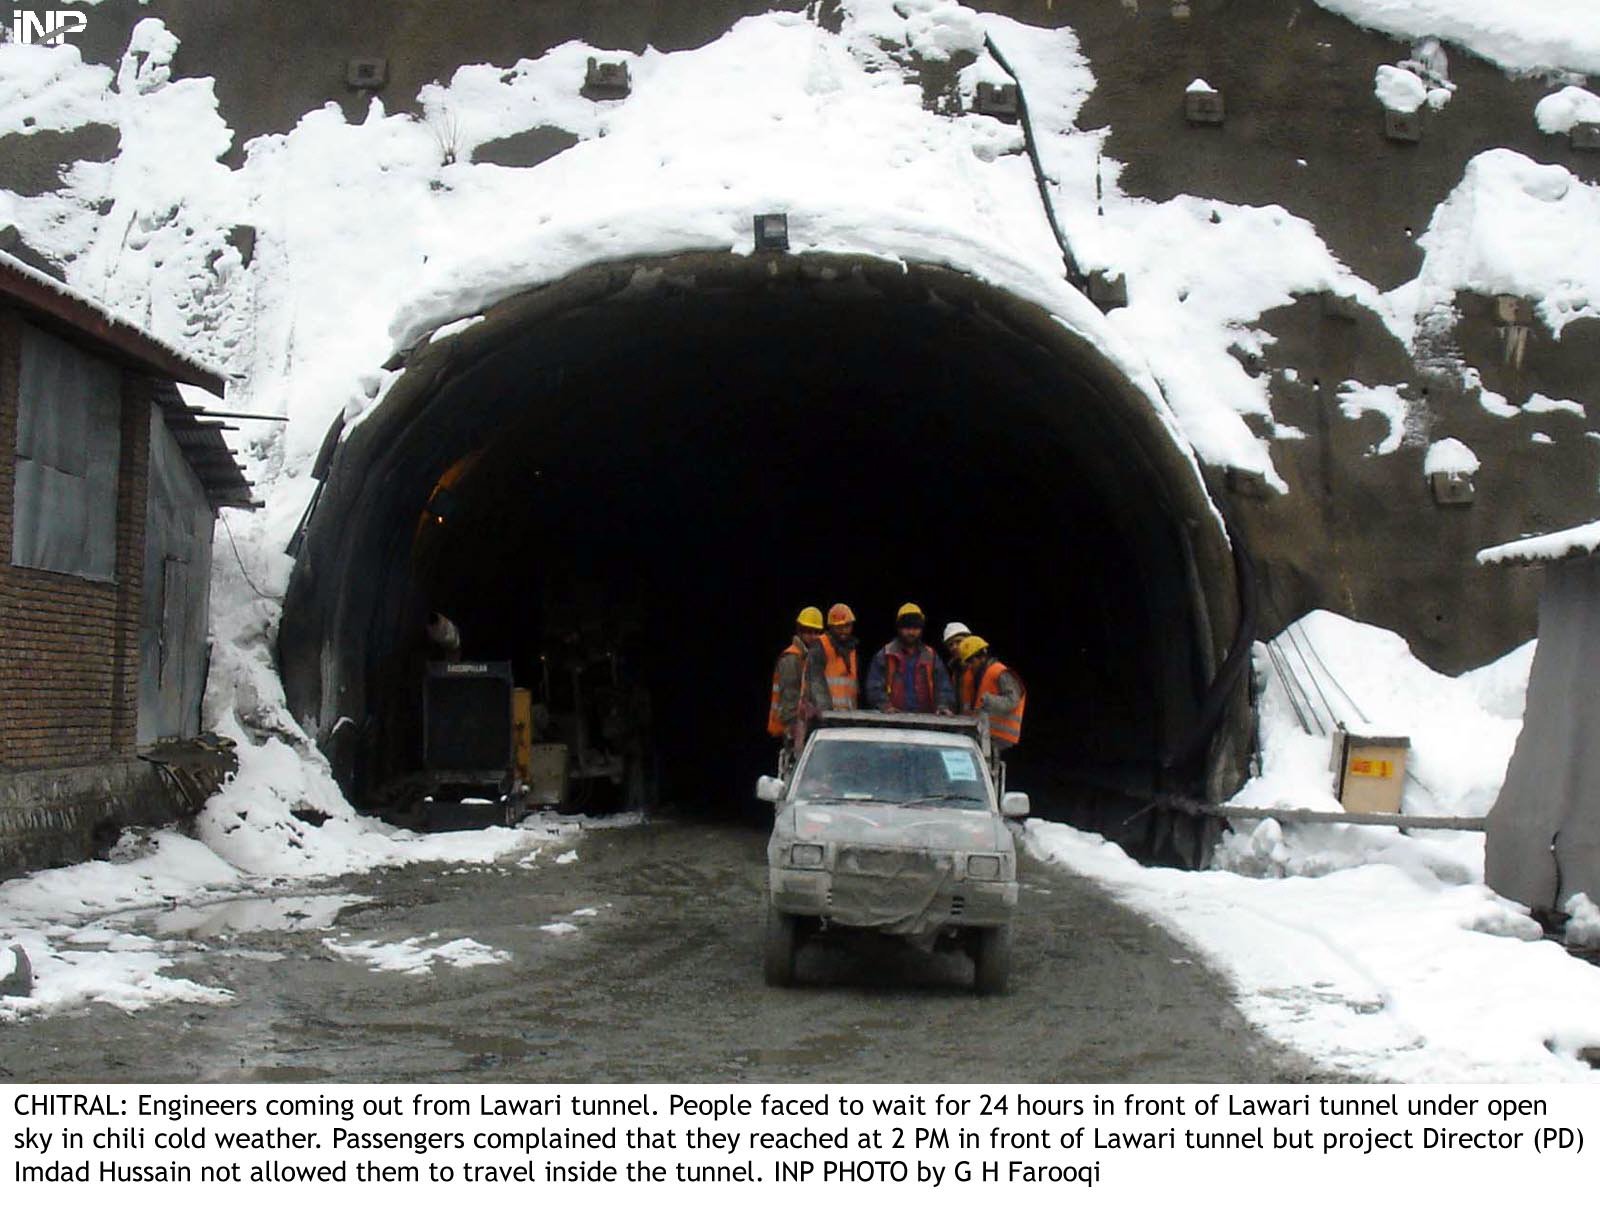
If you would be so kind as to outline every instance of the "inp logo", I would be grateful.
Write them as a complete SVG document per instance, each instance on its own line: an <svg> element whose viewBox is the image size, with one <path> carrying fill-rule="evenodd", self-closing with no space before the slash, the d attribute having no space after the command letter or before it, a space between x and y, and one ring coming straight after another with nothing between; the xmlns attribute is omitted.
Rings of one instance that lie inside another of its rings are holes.
<svg viewBox="0 0 1600 1206"><path fill-rule="evenodd" d="M60 10L38 13L27 10L14 10L9 30L12 40L22 44L61 45L67 38L83 32L87 25L87 18L83 13L73 10Z"/></svg>

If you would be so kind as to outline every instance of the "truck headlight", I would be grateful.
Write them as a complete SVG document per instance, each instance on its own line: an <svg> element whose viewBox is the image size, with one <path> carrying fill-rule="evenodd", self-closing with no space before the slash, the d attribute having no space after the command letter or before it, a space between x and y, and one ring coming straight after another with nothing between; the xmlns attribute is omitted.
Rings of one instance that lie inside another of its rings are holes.
<svg viewBox="0 0 1600 1206"><path fill-rule="evenodd" d="M790 865L798 867L821 867L824 862L824 849L821 845L811 844L795 844L790 849Z"/></svg>
<svg viewBox="0 0 1600 1206"><path fill-rule="evenodd" d="M1002 858L997 855L970 855L967 859L967 878L974 880L998 880L1001 876L1003 864Z"/></svg>

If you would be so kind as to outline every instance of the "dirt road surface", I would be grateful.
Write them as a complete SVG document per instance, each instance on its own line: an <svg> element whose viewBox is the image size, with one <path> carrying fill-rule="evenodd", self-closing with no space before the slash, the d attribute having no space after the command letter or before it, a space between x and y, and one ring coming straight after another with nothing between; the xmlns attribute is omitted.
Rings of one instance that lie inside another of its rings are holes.
<svg viewBox="0 0 1600 1206"><path fill-rule="evenodd" d="M573 847L579 858L559 865L549 849L529 868L420 866L349 878L316 891L367 898L356 904L319 900L237 902L229 911L178 909L121 919L124 927L193 944L168 973L229 989L234 1001L224 1006L167 1005L128 1015L107 1007L0 1027L0 1078L16 1081L339 1081L790 1082L1282 1081L1316 1078L1313 1067L1255 1037L1235 1010L1223 980L1163 930L1062 871L1025 860L1012 990L997 999L971 995L971 963L961 954L928 956L887 943L803 952L798 989L769 989L760 977L765 836L756 830L661 823L588 832ZM467 937L510 956L508 962L407 975L336 955L325 942L390 944L421 936L428 946ZM305 929L254 928L276 908Z"/></svg>

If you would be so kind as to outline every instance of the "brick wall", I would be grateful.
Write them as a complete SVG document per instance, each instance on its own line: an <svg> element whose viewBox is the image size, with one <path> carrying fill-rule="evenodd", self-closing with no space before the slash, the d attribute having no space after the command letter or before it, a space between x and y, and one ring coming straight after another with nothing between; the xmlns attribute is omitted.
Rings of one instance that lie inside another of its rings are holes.
<svg viewBox="0 0 1600 1206"><path fill-rule="evenodd" d="M17 312L0 309L0 770L16 771L80 765L131 755L134 750L139 666L138 629L142 588L149 410L153 400L147 378L124 371L115 583L11 566L12 531L21 320Z"/></svg>

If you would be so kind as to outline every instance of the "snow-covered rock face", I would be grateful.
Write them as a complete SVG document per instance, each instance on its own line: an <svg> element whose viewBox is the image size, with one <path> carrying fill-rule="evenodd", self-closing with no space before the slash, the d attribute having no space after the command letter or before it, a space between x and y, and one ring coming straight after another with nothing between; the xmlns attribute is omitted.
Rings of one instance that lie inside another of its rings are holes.
<svg viewBox="0 0 1600 1206"><path fill-rule="evenodd" d="M1539 163L1509 148L1478 153L1468 164L1462 183L1437 207L1427 231L1417 240L1426 257L1418 278L1385 296L1395 329L1409 333L1432 308L1450 305L1457 293L1508 294L1536 299L1538 318L1557 336L1574 319L1600 317L1600 246L1593 235L1600 230L1600 187L1584 182L1563 166Z"/></svg>

